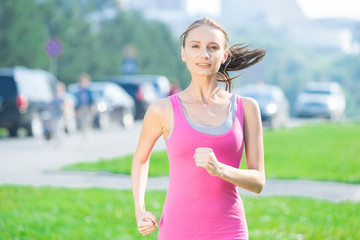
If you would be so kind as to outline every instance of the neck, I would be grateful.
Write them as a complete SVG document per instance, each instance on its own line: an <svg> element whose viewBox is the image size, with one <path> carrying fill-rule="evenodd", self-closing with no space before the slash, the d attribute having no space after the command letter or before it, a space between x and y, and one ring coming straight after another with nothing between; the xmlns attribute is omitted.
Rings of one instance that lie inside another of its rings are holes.
<svg viewBox="0 0 360 240"><path fill-rule="evenodd" d="M218 84L215 77L207 78L208 77L204 77L202 78L195 78L197 79L192 78L192 80L190 84L186 90L183 92L186 92L189 97L190 95L192 99L196 101L200 101L204 103L205 104L207 104L219 94L221 89Z"/></svg>

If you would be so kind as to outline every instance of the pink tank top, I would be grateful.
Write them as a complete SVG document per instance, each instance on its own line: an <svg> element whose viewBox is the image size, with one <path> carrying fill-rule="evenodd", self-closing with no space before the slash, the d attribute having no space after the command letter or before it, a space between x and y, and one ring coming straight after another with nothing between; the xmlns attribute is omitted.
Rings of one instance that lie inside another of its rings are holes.
<svg viewBox="0 0 360 240"><path fill-rule="evenodd" d="M174 119L172 132L170 138L166 140L167 151L169 159L169 184L160 224L158 238L160 240L221 240L248 239L248 233L243 204L237 190L236 186L220 178L212 176L203 168L196 167L193 157L196 148L201 147L212 148L218 160L223 163L239 169L243 151L243 116L242 99L236 95L237 110L234 123L230 131L220 135L210 135L199 132L192 128L186 119L177 94L169 97L171 101Z"/></svg>

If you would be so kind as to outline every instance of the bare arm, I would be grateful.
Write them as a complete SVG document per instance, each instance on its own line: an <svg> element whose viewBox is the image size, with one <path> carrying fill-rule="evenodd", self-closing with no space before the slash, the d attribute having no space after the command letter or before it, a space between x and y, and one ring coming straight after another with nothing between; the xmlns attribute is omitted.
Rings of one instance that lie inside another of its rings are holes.
<svg viewBox="0 0 360 240"><path fill-rule="evenodd" d="M261 192L265 184L264 154L263 145L262 127L260 113L258 105L254 100L247 98L243 98L244 116L244 133L245 149L247 164L247 169L245 170L232 167L218 162L212 150L208 148L198 148L194 156L197 166L206 168L211 175L217 176L233 184L250 191L257 193Z"/></svg>
<svg viewBox="0 0 360 240"><path fill-rule="evenodd" d="M169 108L168 100L162 99L152 103L146 113L143 121L143 125L136 151L133 157L132 165L131 178L135 209L139 231L144 235L148 234L154 231L156 226L158 226L157 218L145 210L145 205L144 201L145 195L145 191L147 182L149 165L149 160L153 147L160 136L164 133L167 119L166 119Z"/></svg>

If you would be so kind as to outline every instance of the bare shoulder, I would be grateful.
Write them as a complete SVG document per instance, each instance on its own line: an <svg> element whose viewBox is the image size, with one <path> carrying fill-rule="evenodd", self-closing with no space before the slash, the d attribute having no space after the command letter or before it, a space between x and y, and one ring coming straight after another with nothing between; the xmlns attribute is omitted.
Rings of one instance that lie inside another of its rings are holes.
<svg viewBox="0 0 360 240"><path fill-rule="evenodd" d="M247 108L254 108L258 109L259 107L257 101L252 98L248 97L240 97L242 98L243 106Z"/></svg>
<svg viewBox="0 0 360 240"><path fill-rule="evenodd" d="M171 109L171 103L169 99L170 98L162 98L156 100L152 103L151 104L148 109L147 112L150 112L157 115L161 115L168 114Z"/></svg>
<svg viewBox="0 0 360 240"><path fill-rule="evenodd" d="M170 102L169 98L162 98L156 100L152 103L151 104L147 110L145 115L144 120L148 120L147 119L154 121L163 125L168 119L172 114L171 102Z"/></svg>
<svg viewBox="0 0 360 240"><path fill-rule="evenodd" d="M163 133L165 138L171 128L172 118L172 112L171 103L169 99L170 98L163 98L155 101L150 105L146 112L143 123L143 129L146 129L151 132L156 132L156 135L160 136Z"/></svg>
<svg viewBox="0 0 360 240"><path fill-rule="evenodd" d="M248 97L242 97L242 100L244 112L244 116L248 117L256 117L260 115L260 111L259 106L257 102L257 101L252 98Z"/></svg>

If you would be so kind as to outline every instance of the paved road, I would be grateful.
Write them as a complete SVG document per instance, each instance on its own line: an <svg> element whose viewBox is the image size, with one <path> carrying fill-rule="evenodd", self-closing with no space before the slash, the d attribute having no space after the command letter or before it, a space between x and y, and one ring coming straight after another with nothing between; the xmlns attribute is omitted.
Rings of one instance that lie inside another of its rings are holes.
<svg viewBox="0 0 360 240"><path fill-rule="evenodd" d="M129 176L123 175L103 173L69 172L61 171L60 168L65 165L77 162L95 161L101 158L108 158L135 152L137 142L141 127L141 123L137 122L134 128L130 130L118 128L113 128L103 131L94 131L92 138L92 148L83 148L81 144L81 137L78 133L67 138L65 143L59 147L55 147L53 144L40 139L23 138L13 139L0 139L0 184L13 184L41 186L82 187L98 187L120 189L130 189L131 185ZM303 196L329 200L337 202L347 200L360 201L360 185L347 184L331 182L301 181L268 180L265 188L260 196L269 195ZM167 189L168 177L161 177L159 178L150 178L148 182L148 189ZM164 140L160 139L155 147L156 150L165 148ZM256 195L243 190L239 189L240 194L247 195Z"/></svg>

